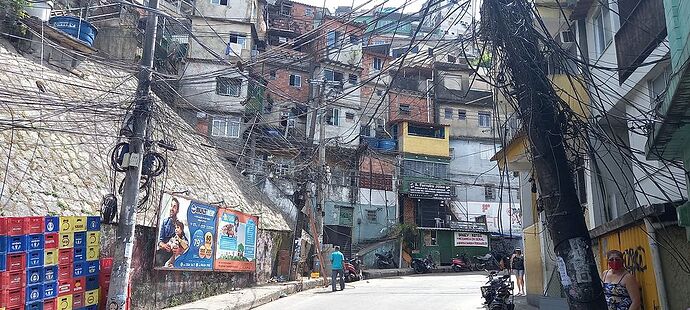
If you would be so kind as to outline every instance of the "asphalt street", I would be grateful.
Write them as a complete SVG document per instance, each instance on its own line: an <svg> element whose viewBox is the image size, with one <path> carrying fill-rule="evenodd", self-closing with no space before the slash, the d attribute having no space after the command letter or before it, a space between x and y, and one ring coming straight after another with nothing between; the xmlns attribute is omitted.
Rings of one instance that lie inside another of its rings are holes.
<svg viewBox="0 0 690 310"><path fill-rule="evenodd" d="M444 310L448 309L459 310L467 310L486 309L482 304L480 288L486 281L485 275L478 273L440 273L375 279L347 283L344 291L331 292L331 288L317 288L286 297L257 308L262 310L319 309L339 310L366 309L411 309Z"/></svg>

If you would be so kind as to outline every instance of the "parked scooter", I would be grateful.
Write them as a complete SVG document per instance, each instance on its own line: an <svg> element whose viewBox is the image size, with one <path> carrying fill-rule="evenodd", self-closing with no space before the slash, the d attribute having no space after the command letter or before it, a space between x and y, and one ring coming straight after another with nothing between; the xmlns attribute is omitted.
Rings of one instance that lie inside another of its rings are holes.
<svg viewBox="0 0 690 310"><path fill-rule="evenodd" d="M397 268L397 264L395 262L393 258L393 255L391 251L387 251L385 255L384 254L376 253L375 254L377 258L376 264L379 269L386 269Z"/></svg>
<svg viewBox="0 0 690 310"><path fill-rule="evenodd" d="M362 263L356 255L355 258L351 259L343 263L344 271L344 277L347 282L351 282L358 281L363 279L363 274L361 268Z"/></svg>
<svg viewBox="0 0 690 310"><path fill-rule="evenodd" d="M474 256L474 260L475 262L473 266L474 271L475 270L499 270L500 268L498 261L497 261L491 253L488 253L484 255Z"/></svg>
<svg viewBox="0 0 690 310"><path fill-rule="evenodd" d="M488 278L487 285L481 287L481 293L484 300L484 304L487 305L489 310L513 310L514 306L512 298L513 284L512 280L510 279L510 275L506 275L498 277L498 273L495 271L491 271L487 277Z"/></svg>
<svg viewBox="0 0 690 310"><path fill-rule="evenodd" d="M414 269L415 273L419 274L431 272L431 270L436 268L436 266L433 260L433 257L429 254L426 258L422 259L417 258L413 258L411 265L412 268Z"/></svg>
<svg viewBox="0 0 690 310"><path fill-rule="evenodd" d="M452 270L456 272L465 271L470 271L472 270L472 266L468 258L467 258L465 253L461 253L456 256L456 257L452 259Z"/></svg>

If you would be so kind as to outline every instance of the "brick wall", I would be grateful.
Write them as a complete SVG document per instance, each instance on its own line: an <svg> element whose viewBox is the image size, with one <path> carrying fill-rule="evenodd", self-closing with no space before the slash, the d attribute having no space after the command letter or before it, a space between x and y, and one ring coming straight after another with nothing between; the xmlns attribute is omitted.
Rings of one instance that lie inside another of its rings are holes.
<svg viewBox="0 0 690 310"><path fill-rule="evenodd" d="M404 119L405 120L410 120L422 122L433 122L434 113L432 109L430 114L432 119L428 120L429 110L427 104L426 94L400 91L396 90L389 91L390 105L389 121ZM407 113L405 113L400 110L400 105L409 105L411 110Z"/></svg>
<svg viewBox="0 0 690 310"><path fill-rule="evenodd" d="M267 80L268 88L266 93L269 94L274 102L296 101L306 103L309 99L309 73L302 71L294 70L283 68L268 68L263 76ZM301 75L301 87L290 86L290 75L292 74ZM270 75L270 71L275 69L275 80Z"/></svg>
<svg viewBox="0 0 690 310"><path fill-rule="evenodd" d="M393 175L395 171L395 166L392 161L395 159L391 159L391 161L385 161L375 157L371 156L363 156L360 166L360 171L368 173L370 172L380 174Z"/></svg>
<svg viewBox="0 0 690 310"><path fill-rule="evenodd" d="M403 222L407 224L415 224L415 205L414 200L408 197L404 197L403 200Z"/></svg>

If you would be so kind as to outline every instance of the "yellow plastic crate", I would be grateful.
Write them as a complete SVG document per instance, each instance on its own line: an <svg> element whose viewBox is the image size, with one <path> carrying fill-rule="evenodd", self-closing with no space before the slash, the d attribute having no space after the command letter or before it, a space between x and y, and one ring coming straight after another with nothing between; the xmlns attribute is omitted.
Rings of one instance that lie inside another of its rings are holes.
<svg viewBox="0 0 690 310"><path fill-rule="evenodd" d="M74 216L73 219L73 231L76 232L83 232L87 230L87 217L85 216Z"/></svg>
<svg viewBox="0 0 690 310"><path fill-rule="evenodd" d="M59 223L60 232L63 233L74 232L74 216L60 216Z"/></svg>
<svg viewBox="0 0 690 310"><path fill-rule="evenodd" d="M57 297L57 309L60 310L72 310L72 295L63 295L65 296L61 296Z"/></svg>
<svg viewBox="0 0 690 310"><path fill-rule="evenodd" d="M73 248L74 244L74 233L70 232L66 233L60 233L59 244L59 249Z"/></svg>
<svg viewBox="0 0 690 310"><path fill-rule="evenodd" d="M87 246L96 246L100 245L100 232L93 231L89 231L88 233L87 231Z"/></svg>
<svg viewBox="0 0 690 310"><path fill-rule="evenodd" d="M100 255L99 250L100 252L100 246L89 246L88 248L87 246L86 259L88 261L100 260L99 259Z"/></svg>
<svg viewBox="0 0 690 310"><path fill-rule="evenodd" d="M44 266L48 266L57 265L58 263L58 249L46 249L44 252Z"/></svg>
<svg viewBox="0 0 690 310"><path fill-rule="evenodd" d="M87 291L85 295L85 304L86 306L93 305L97 305L99 302L99 290L97 289L95 290Z"/></svg>
<svg viewBox="0 0 690 310"><path fill-rule="evenodd" d="M318 272L312 272L311 274L311 278L314 279L316 279L320 277L320 273Z"/></svg>

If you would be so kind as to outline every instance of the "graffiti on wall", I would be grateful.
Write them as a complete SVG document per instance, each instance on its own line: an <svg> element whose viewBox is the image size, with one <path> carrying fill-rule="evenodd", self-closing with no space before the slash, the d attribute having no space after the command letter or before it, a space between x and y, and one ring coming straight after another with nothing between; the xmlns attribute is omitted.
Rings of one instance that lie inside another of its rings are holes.
<svg viewBox="0 0 690 310"><path fill-rule="evenodd" d="M643 272L648 268L644 260L645 254L645 250L642 246L638 246L635 248L628 248L622 251L623 253L624 267L630 272L634 274L637 272Z"/></svg>

